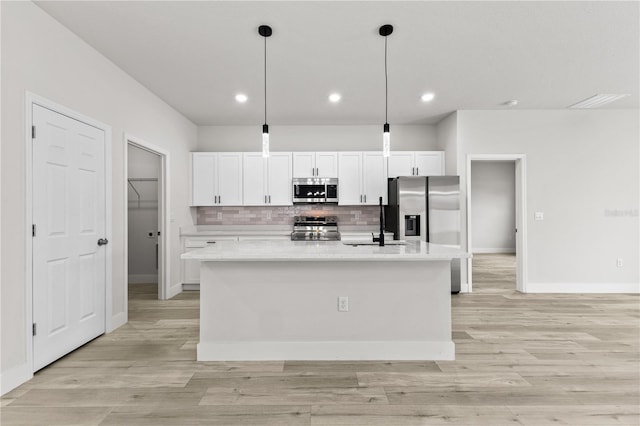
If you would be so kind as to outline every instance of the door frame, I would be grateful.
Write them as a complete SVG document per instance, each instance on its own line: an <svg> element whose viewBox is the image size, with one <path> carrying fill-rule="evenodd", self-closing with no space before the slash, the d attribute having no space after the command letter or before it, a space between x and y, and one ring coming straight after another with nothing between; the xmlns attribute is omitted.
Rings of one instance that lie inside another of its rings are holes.
<svg viewBox="0 0 640 426"><path fill-rule="evenodd" d="M33 218L32 209L33 185L33 141L32 137L33 115L33 106L37 105L96 128L102 130L105 136L105 236L109 241L113 242L112 223L112 154L111 127L101 122L55 102L30 92L26 90L25 97L25 190L25 272L26 281L25 302L25 320L26 352L27 364L31 378L33 374L34 368L32 325L33 321L33 252L32 229ZM106 244L105 251L105 332L113 331L112 310L112 248L113 244Z"/></svg>
<svg viewBox="0 0 640 426"><path fill-rule="evenodd" d="M145 150L160 157L160 168L158 180L159 193L158 208L159 218L158 222L160 234L160 241L158 253L159 262L158 267L158 296L159 300L166 300L176 295L171 293L170 278L170 216L168 208L170 204L169 165L169 152L153 144L129 134L124 133L124 192L124 234L126 239L124 247L124 281L128 292L128 167L128 149L129 145ZM128 319L128 295L125 291L124 309Z"/></svg>
<svg viewBox="0 0 640 426"><path fill-rule="evenodd" d="M472 182L471 173L472 161L496 161L515 162L515 183L516 203L515 207L516 213L516 227L517 231L516 240L516 290L522 293L527 293L527 287L528 278L527 269L527 224L526 163L526 154L468 154L466 164L466 230L467 252L471 253L472 247L472 226L471 187ZM472 257L467 260L467 274L468 292L472 293Z"/></svg>

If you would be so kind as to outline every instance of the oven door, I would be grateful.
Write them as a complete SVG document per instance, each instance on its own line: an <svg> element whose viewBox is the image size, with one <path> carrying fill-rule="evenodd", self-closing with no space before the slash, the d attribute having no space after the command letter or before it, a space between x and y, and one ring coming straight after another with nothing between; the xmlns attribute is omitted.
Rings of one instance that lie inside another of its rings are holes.
<svg viewBox="0 0 640 426"><path fill-rule="evenodd" d="M298 183L294 182L293 187L293 203L324 203L327 201L326 186L325 184L315 183Z"/></svg>

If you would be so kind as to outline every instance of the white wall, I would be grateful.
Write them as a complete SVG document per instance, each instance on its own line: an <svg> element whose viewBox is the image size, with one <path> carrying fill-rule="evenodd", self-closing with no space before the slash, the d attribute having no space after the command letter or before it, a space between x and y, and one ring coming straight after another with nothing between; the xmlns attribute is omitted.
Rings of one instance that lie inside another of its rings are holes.
<svg viewBox="0 0 640 426"><path fill-rule="evenodd" d="M327 126L312 125L306 126L286 126L270 125L270 150L275 151L376 151L382 150L382 123L381 125ZM199 126L198 131L198 151L261 151L261 123L254 126ZM391 140L392 150L438 150L435 125L397 125L391 127Z"/></svg>
<svg viewBox="0 0 640 426"><path fill-rule="evenodd" d="M170 152L171 170L171 215L174 220L171 224L171 283L179 284L179 226L192 224L187 201L189 152L196 147L197 127L31 2L2 2L1 42L2 60L1 68L2 138L2 227L1 350L2 391L6 391L16 380L28 378L31 372L26 364L26 346L27 330L25 308L26 275L25 239L26 227L31 225L25 223L25 91L29 91L112 126L113 184L113 232L111 239L113 262L113 318L117 323L126 319L126 287L124 249L127 242L124 232L125 204L124 158L125 148L123 137L125 132L159 146Z"/></svg>
<svg viewBox="0 0 640 426"><path fill-rule="evenodd" d="M436 128L436 136L438 149L445 152L445 171L447 175L457 175L459 170L458 163L458 138L457 127L458 119L457 112L454 112L437 123Z"/></svg>
<svg viewBox="0 0 640 426"><path fill-rule="evenodd" d="M515 233L515 161L472 161L471 172L471 195L472 253L514 253L516 248Z"/></svg>
<svg viewBox="0 0 640 426"><path fill-rule="evenodd" d="M158 181L160 169L160 156L129 144L127 157L128 177L132 179L128 189L128 271L129 283L157 283L158 276L156 251L158 224ZM136 181L135 178L156 179L155 181ZM148 237L150 232L153 237ZM138 193L133 190L132 185Z"/></svg>
<svg viewBox="0 0 640 426"><path fill-rule="evenodd" d="M527 154L527 170L528 290L547 291L639 291L639 184L639 116L637 110L523 110L519 111L458 111L458 141L459 159L466 161L467 154ZM545 221L534 221L535 211L544 212ZM467 184L464 167L460 172L463 190ZM624 268L616 268L616 258L624 258ZM463 246L466 246L466 224L463 223Z"/></svg>

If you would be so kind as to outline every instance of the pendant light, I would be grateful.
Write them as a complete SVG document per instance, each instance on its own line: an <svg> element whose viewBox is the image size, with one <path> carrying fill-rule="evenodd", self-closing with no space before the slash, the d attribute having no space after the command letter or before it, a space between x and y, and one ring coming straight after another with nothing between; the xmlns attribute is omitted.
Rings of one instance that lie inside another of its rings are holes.
<svg viewBox="0 0 640 426"><path fill-rule="evenodd" d="M388 24L379 27L379 34L384 37L385 41L385 58L384 62L385 76L385 123L383 127L383 157L390 157L390 127L388 121L388 86L387 63L387 37L392 34L393 30L393 26Z"/></svg>
<svg viewBox="0 0 640 426"><path fill-rule="evenodd" d="M267 122L267 84L266 80L267 72L267 38L272 35L272 28L267 25L261 25L258 29L259 34L264 38L264 123L262 127L262 157L269 157L269 128Z"/></svg>

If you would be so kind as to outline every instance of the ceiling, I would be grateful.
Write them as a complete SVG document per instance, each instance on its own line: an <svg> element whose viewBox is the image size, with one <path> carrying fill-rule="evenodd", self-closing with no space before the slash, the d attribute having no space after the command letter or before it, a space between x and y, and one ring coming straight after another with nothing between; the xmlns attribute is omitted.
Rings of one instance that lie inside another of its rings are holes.
<svg viewBox="0 0 640 426"><path fill-rule="evenodd" d="M273 124L380 124L384 122L384 38L378 35L379 26L390 22L396 29L388 39L389 98L389 123L394 124L433 124L449 113L461 109L499 109L506 100L517 99L521 109L561 109L598 93L628 93L632 95L603 108L639 108L639 2L466 2L378 1L340 2L318 1L280 2L263 1L191 2L75 2L45 1L36 4L180 112L198 125L262 124L263 120L263 39L256 32L261 23L273 26L273 36L268 39L268 123ZM326 97L334 91L342 93L342 100L334 105ZM249 102L239 105L233 97L240 92L249 95ZM419 97L426 92L435 92L435 100L424 104Z"/></svg>

